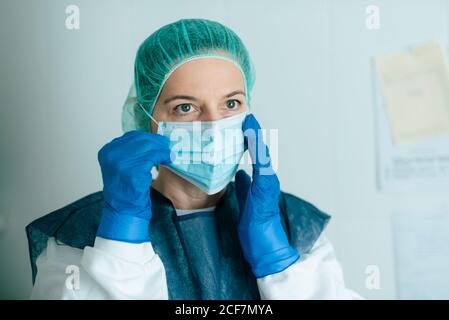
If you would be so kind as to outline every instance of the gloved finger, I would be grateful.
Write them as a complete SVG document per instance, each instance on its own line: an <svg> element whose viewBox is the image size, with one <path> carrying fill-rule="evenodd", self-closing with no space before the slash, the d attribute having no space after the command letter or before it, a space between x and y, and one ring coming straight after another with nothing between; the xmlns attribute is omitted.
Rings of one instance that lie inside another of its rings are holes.
<svg viewBox="0 0 449 320"><path fill-rule="evenodd" d="M123 176L129 179L132 175L134 179L151 179L151 171L154 166L160 164L165 164L170 162L170 151L165 149L160 149L156 150L153 150L140 154L136 156L132 157L123 158L113 164L114 168Z"/></svg>
<svg viewBox="0 0 449 320"><path fill-rule="evenodd" d="M240 214L243 212L245 207L248 193L249 190L251 185L251 179L249 175L243 170L239 170L236 174L235 178L235 182L236 194L239 205Z"/></svg>
<svg viewBox="0 0 449 320"><path fill-rule="evenodd" d="M246 115L246 117L242 125L242 129L244 134L244 138L252 161L254 173L257 174L259 173L259 169L264 168L269 168L271 165L271 161L268 148L265 144L263 140L261 128L258 122L252 114Z"/></svg>
<svg viewBox="0 0 449 320"><path fill-rule="evenodd" d="M142 137L139 139L131 140L124 143L125 145L118 147L112 151L111 157L113 157L116 153L118 157L122 156L129 157L137 157L141 155L147 154L151 155L152 152L158 151L158 153L163 151L166 153L170 153L169 141L168 138L162 136L158 136L154 134L150 134L151 136Z"/></svg>
<svg viewBox="0 0 449 320"><path fill-rule="evenodd" d="M159 135L141 131L137 131L136 134L126 134L118 138L113 140L110 144L110 149L126 149L131 152L137 154L144 152L148 150L155 149L162 147L169 148L169 138Z"/></svg>
<svg viewBox="0 0 449 320"><path fill-rule="evenodd" d="M158 135L145 132L139 132L135 131L133 132L129 132L105 145L99 152L98 157L100 163L110 163L141 156L139 155L147 154L151 155L151 151L158 150L164 150L164 154L166 153L170 154L169 143L168 138ZM154 163L164 163L170 160L163 155L160 157L155 158Z"/></svg>
<svg viewBox="0 0 449 320"><path fill-rule="evenodd" d="M115 138L104 146L105 149L109 149L124 148L132 142L138 146L140 142L142 147L145 147L162 144L163 145L168 144L168 138L164 137L163 136L142 131L129 131L119 137Z"/></svg>
<svg viewBox="0 0 449 320"><path fill-rule="evenodd" d="M167 164L171 162L171 153L170 149L166 148L157 148L159 149L154 149L146 151L147 152L142 153L136 157L136 161L137 161L143 164L150 162L151 162L151 167L156 165L163 164Z"/></svg>
<svg viewBox="0 0 449 320"><path fill-rule="evenodd" d="M105 146L105 148L113 148L117 146L123 145L130 141L136 141L144 138L147 132L134 130L126 132L122 135L113 139L108 143Z"/></svg>

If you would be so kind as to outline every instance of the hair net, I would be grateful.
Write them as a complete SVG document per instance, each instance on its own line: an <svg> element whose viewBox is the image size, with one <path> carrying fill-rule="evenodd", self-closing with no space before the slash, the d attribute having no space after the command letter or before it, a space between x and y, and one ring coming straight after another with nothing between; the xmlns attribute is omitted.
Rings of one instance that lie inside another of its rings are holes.
<svg viewBox="0 0 449 320"><path fill-rule="evenodd" d="M190 60L208 57L222 58L231 61L239 67L244 78L247 104L250 107L250 95L255 79L255 72L247 50L240 38L229 28L217 22L204 19L182 19L173 23L163 26L148 37L140 46L136 55L134 69L134 81L124 105L122 115L122 127L123 131L138 130L148 131L149 118L142 109L137 106L137 102L151 115L158 98L167 79L178 67Z"/></svg>

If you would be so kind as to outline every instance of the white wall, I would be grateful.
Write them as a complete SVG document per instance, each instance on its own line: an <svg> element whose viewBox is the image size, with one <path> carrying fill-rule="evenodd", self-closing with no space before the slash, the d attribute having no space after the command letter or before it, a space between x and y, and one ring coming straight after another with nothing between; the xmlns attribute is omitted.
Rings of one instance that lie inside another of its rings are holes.
<svg viewBox="0 0 449 320"><path fill-rule="evenodd" d="M0 30L1 36L0 67L0 139L1 143L0 228L0 298L26 298L31 288L31 276L24 228L31 220L101 188L101 179L96 157L98 149L107 141L120 134L120 119L121 107L131 81L135 51L142 40L158 27L181 18L198 17L214 19L229 25L242 37L249 49L257 69L257 79L253 97L253 110L264 127L280 129L279 174L283 189L308 200L334 216L328 232L343 266L347 284L367 298L395 298L396 294L390 216L392 208L399 204L412 201L410 195L384 195L375 190L375 159L373 107L369 64L371 56L429 39L448 40L448 1L440 0L424 1L375 1L381 11L381 30L370 31L365 28L366 8L372 1L356 0L336 1L326 0L276 1L141 1L97 0L93 1L5 0L0 3ZM76 3L81 9L81 30L72 31L65 29L65 7ZM381 290L367 290L365 286L365 267L374 264L381 269ZM436 196L413 195L414 202L439 201Z"/></svg>

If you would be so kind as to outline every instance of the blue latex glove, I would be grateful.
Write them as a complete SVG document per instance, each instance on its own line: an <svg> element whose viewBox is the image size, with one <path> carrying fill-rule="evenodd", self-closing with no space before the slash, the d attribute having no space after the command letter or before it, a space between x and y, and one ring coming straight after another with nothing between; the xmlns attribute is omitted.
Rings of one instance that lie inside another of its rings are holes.
<svg viewBox="0 0 449 320"><path fill-rule="evenodd" d="M152 180L151 169L156 165L170 162L169 142L167 138L159 135L141 131L130 131L106 144L98 153L98 158L101 168L103 183L103 195L105 203L101 220L97 235L103 238L134 243L150 242L148 230L150 220L152 215L151 211L150 188Z"/></svg>
<svg viewBox="0 0 449 320"><path fill-rule="evenodd" d="M243 170L238 171L235 178L236 192L240 209L240 218L238 228L238 235L244 256L250 265L254 274L258 278L283 271L299 259L299 254L289 243L287 236L282 226L281 221L279 205L280 186L279 181L271 166L268 148L264 143L262 138L259 124L251 113L246 118L242 126L245 135L245 139L253 164L253 179Z"/></svg>

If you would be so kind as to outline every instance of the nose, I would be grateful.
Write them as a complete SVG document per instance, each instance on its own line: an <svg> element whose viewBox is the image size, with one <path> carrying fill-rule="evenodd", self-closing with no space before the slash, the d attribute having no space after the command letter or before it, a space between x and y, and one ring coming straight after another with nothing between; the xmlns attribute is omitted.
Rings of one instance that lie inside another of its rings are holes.
<svg viewBox="0 0 449 320"><path fill-rule="evenodd" d="M217 108L207 106L203 112L200 121L214 121L222 119L224 117L217 109Z"/></svg>

